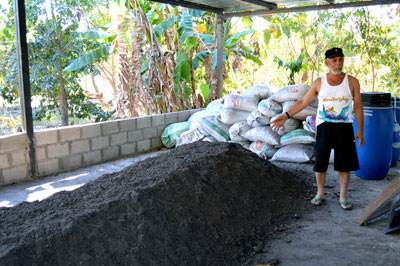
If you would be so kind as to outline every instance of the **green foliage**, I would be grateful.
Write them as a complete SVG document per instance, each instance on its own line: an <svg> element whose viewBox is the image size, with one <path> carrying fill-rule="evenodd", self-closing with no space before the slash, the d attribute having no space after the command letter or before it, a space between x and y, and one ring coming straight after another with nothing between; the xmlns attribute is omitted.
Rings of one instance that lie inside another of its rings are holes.
<svg viewBox="0 0 400 266"><path fill-rule="evenodd" d="M287 62L282 61L279 57L275 56L274 59L274 63L275 61L278 65L278 68L283 67L289 70L290 72L288 79L288 85L291 85L296 84L294 77L295 74L300 72L303 68L303 57L305 56L305 52L303 51L296 60L293 60L291 59Z"/></svg>
<svg viewBox="0 0 400 266"><path fill-rule="evenodd" d="M242 31L235 34L224 42L224 47L228 48L232 48L237 45L240 40L240 39L249 34L254 32L254 30L244 30L246 31Z"/></svg>
<svg viewBox="0 0 400 266"><path fill-rule="evenodd" d="M192 65L194 70L196 70L199 66L200 65L199 61L202 62L204 62L207 58L209 56L210 52L206 50L196 54L192 61Z"/></svg>
<svg viewBox="0 0 400 266"><path fill-rule="evenodd" d="M177 21L177 17L175 16L172 17L167 19L162 22L154 27L154 30L157 38L161 37L164 31L170 29Z"/></svg>
<svg viewBox="0 0 400 266"><path fill-rule="evenodd" d="M209 97L210 89L208 85L209 84L204 83L200 85L200 88L205 102L208 103Z"/></svg>
<svg viewBox="0 0 400 266"><path fill-rule="evenodd" d="M176 60L176 66L174 70L175 74L174 78L175 84L175 91L178 95L179 93L179 83L182 81L190 82L191 77L190 70L190 64L183 50L179 50Z"/></svg>
<svg viewBox="0 0 400 266"><path fill-rule="evenodd" d="M106 58L110 53L110 46L108 45L102 45L101 47L94 49L83 55L77 59L73 60L67 67L62 70L65 72L70 72L78 70L82 68L100 61L102 59Z"/></svg>
<svg viewBox="0 0 400 266"><path fill-rule="evenodd" d="M94 8L108 2L99 0L63 1L30 0L25 2L26 6L29 56L31 85L31 92L33 96L39 96L41 103L39 107L34 109L33 116L34 120L49 119L59 111L60 104L59 100L60 84L64 87L68 98L69 115L81 118L95 117L99 120L108 119L111 115L103 111L95 104L89 102L84 95L78 82L80 78L75 74L71 74L67 77L63 76L61 71L72 60L82 55L89 48L99 47L98 40L111 41L115 36L99 31L90 31L82 34L77 31L78 25L75 15L75 9L79 4L85 12L90 12ZM13 9L11 4L11 10L6 12L7 16L4 20L6 27L0 30L0 36L2 43L9 42L9 46L0 48L4 49L0 63L2 67L8 64L7 71L0 70L0 85L2 96L7 98L9 102L16 102L18 98L17 92L18 84L18 75L15 57L14 38ZM79 65L81 72L87 71L91 66Z"/></svg>

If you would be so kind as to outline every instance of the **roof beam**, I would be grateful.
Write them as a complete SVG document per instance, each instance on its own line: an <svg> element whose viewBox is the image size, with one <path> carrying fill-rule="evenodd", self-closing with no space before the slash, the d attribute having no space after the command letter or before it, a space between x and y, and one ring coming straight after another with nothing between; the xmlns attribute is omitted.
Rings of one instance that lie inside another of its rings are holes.
<svg viewBox="0 0 400 266"><path fill-rule="evenodd" d="M198 4L197 3L180 0L152 0L150 1L168 4L172 5L185 7L199 10L203 11L212 12L214 13L221 14L223 13L223 9L221 8L209 6L208 5Z"/></svg>
<svg viewBox="0 0 400 266"><path fill-rule="evenodd" d="M253 4L264 7L270 9L275 9L277 8L277 4L275 3L268 2L261 0L241 0L241 1Z"/></svg>
<svg viewBox="0 0 400 266"><path fill-rule="evenodd" d="M373 1L367 1L353 2L333 4L316 5L288 8L280 8L269 10L259 10L253 11L239 12L225 13L221 15L223 18L236 17L254 16L275 14L286 13L301 12L314 11L330 9L338 9L345 8L358 7L378 5L388 5L398 3L400 3L400 0L375 0Z"/></svg>

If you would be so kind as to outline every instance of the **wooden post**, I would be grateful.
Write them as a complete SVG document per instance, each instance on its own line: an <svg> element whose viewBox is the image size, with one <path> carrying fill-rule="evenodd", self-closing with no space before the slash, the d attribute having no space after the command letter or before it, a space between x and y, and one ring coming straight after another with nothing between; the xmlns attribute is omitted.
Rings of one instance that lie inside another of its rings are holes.
<svg viewBox="0 0 400 266"><path fill-rule="evenodd" d="M367 205L364 209L356 218L357 223L360 225L364 224L374 213L374 212L388 200L399 190L400 190L400 175L397 176L397 177L393 179L381 193L371 202Z"/></svg>
<svg viewBox="0 0 400 266"><path fill-rule="evenodd" d="M25 0L13 0L15 13L14 18L16 41L17 55L19 79L19 86L21 106L23 126L28 138L29 145L28 150L30 161L30 177L36 177L37 173L37 169L35 149L33 127L33 123L31 103L31 96L30 85L29 68L28 49L26 37L26 25Z"/></svg>

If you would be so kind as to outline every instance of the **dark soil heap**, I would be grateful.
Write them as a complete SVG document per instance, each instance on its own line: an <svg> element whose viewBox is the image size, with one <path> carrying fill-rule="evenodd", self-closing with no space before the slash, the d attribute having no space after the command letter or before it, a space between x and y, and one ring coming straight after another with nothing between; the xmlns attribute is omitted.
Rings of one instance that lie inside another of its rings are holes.
<svg viewBox="0 0 400 266"><path fill-rule="evenodd" d="M23 203L9 209L0 208L0 265L108 265L237 265L253 251L253 247L290 217L297 212L307 191L306 184L286 170L277 167L234 143L220 143L198 142L179 147L133 165L118 173L105 175L71 192L62 192L40 202Z"/></svg>

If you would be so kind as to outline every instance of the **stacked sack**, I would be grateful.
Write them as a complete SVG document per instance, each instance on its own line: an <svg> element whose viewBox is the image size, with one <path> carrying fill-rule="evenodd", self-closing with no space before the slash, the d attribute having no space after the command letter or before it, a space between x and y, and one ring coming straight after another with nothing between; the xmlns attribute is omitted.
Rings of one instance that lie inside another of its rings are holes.
<svg viewBox="0 0 400 266"><path fill-rule="evenodd" d="M208 105L206 109L193 114L187 121L190 125L184 124L188 129L178 135L173 136L177 146L200 140L213 141L228 141L238 143L265 159L290 162L309 162L312 157L312 145L315 141L315 119L317 102L312 103L300 112L287 120L279 130L275 131L270 126L270 122L289 110L292 106L306 94L311 86L302 84L283 87L272 95L267 85L259 85L251 87L245 91L243 95L228 94L219 100L214 101ZM172 124L163 131L168 132L168 128L176 125ZM181 124L186 122L176 123Z"/></svg>

